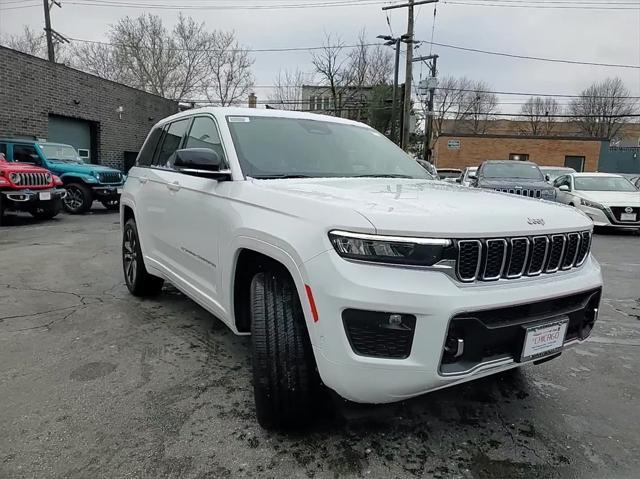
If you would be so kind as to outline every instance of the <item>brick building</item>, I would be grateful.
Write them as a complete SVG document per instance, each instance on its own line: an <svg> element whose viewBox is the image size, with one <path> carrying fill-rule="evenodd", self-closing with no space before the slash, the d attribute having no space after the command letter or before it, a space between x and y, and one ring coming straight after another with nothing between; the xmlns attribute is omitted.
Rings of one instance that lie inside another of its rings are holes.
<svg viewBox="0 0 640 479"><path fill-rule="evenodd" d="M0 137L14 137L43 140L72 144L88 161L124 169L126 164L130 165L134 159L152 125L161 119L178 111L177 102L154 95L85 73L60 64L56 64L0 46Z"/></svg>
<svg viewBox="0 0 640 479"><path fill-rule="evenodd" d="M439 168L462 168L468 166L477 166L485 160L500 159L529 160L543 166L569 166L579 171L597 171L600 158L602 140L593 138L583 138L570 136L566 137L557 136L549 137L502 134L487 134L483 135L469 134L444 134L437 139L433 149L434 153L434 163Z"/></svg>

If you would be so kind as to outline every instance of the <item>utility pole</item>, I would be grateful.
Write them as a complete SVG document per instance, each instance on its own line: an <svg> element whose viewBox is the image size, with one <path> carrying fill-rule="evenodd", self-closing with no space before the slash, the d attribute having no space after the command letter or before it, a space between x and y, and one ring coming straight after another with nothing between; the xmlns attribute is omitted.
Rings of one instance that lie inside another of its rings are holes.
<svg viewBox="0 0 640 479"><path fill-rule="evenodd" d="M403 35L397 38L387 35L379 35L377 38L385 40L384 46L395 46L395 57L394 78L392 98L392 112L391 121L390 138L394 143L398 143L396 135L396 128L398 121L398 104L399 74L400 52L400 47L402 42L410 42L411 40L407 35Z"/></svg>
<svg viewBox="0 0 640 479"><path fill-rule="evenodd" d="M405 88L404 93L401 140L401 147L406 151L409 145L410 128L411 97L413 56L414 16L414 6L432 3L436 3L440 0L408 0L407 4L394 5L381 8L384 11L399 8L408 8L408 24L406 36L408 38L406 56L405 83Z"/></svg>
<svg viewBox="0 0 640 479"><path fill-rule="evenodd" d="M48 60L55 63L55 52L53 42L53 35L51 25L49 0L43 0L44 11L45 19L45 29L47 42L48 56Z"/></svg>
<svg viewBox="0 0 640 479"><path fill-rule="evenodd" d="M423 158L425 161L429 161L431 156L431 147L432 125L434 113L434 98L436 85L435 83L435 79L437 75L437 63L438 55L430 55L423 57L419 57L413 60L416 61L424 61L431 60L431 64L429 65L431 82L428 83L429 95L427 110L427 117L425 120L425 132L423 154Z"/></svg>

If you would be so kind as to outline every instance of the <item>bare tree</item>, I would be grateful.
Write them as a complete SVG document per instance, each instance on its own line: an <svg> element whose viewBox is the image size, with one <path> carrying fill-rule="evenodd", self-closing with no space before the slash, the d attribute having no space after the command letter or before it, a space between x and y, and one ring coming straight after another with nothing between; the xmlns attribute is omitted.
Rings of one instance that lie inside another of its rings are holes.
<svg viewBox="0 0 640 479"><path fill-rule="evenodd" d="M325 34L325 38L323 44L323 48L312 53L312 63L316 72L320 77L321 84L327 88L332 100L332 107L336 116L340 116L342 111L346 97L345 93L351 84L353 77L348 68L350 57L344 53L344 42L338 37L334 37L330 34Z"/></svg>
<svg viewBox="0 0 640 479"><path fill-rule="evenodd" d="M586 135L593 137L611 139L615 138L625 122L629 120L629 115L638 114L638 103L636 99L631 99L629 91L620 78L609 78L603 81L595 83L581 93L579 97L571 101L569 108L569 114L575 117L575 121Z"/></svg>
<svg viewBox="0 0 640 479"><path fill-rule="evenodd" d="M368 83L370 86L391 85L394 71L394 65L393 54L387 49L380 45L376 45L368 49L369 61Z"/></svg>
<svg viewBox="0 0 640 479"><path fill-rule="evenodd" d="M126 84L127 80L123 70L119 65L117 59L115 49L108 45L97 43L85 43L74 45L70 59L70 65L75 68L85 71L88 73L110 80Z"/></svg>
<svg viewBox="0 0 640 479"><path fill-rule="evenodd" d="M434 102L434 132L436 136L440 136L443 132L446 120L456 122L461 119L464 114L464 103L471 88L471 81L465 77L459 78L448 76L441 79L435 93Z"/></svg>
<svg viewBox="0 0 640 479"><path fill-rule="evenodd" d="M205 94L211 103L227 106L233 104L248 95L254 83L251 68L254 62L249 56L248 52L240 48L233 32L214 32L214 49L209 52L208 60L211 71L211 77L203 83Z"/></svg>
<svg viewBox="0 0 640 479"><path fill-rule="evenodd" d="M303 110L304 106L302 102L302 87L304 83L304 74L298 69L293 70L280 70L275 80L274 89L269 98L270 102L279 109L288 110Z"/></svg>
<svg viewBox="0 0 640 479"><path fill-rule="evenodd" d="M47 52L45 33L35 31L25 24L22 32L18 34L3 36L0 38L0 42L7 47L27 54L44 58Z"/></svg>
<svg viewBox="0 0 640 479"><path fill-rule="evenodd" d="M493 114L498 112L498 100L496 95L490 92L490 86L486 83L482 81L476 81L471 84L470 91L464 93L458 113L460 118L471 132L475 134L485 134L489 125L489 120L492 118Z"/></svg>
<svg viewBox="0 0 640 479"><path fill-rule="evenodd" d="M531 97L521 107L522 120L526 123L526 127L523 132L534 136L545 135L551 135L556 125L557 115L561 114L562 109L559 103L553 98Z"/></svg>

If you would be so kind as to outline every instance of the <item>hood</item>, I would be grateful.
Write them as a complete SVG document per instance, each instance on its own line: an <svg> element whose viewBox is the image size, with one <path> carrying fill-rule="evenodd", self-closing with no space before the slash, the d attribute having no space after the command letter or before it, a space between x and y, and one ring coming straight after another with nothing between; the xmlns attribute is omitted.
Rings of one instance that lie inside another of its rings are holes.
<svg viewBox="0 0 640 479"><path fill-rule="evenodd" d="M337 215L342 208L352 209L368 220L379 234L414 235L431 235L441 237L467 237L535 234L586 229L592 228L592 221L574 208L545 201L455 185L437 181L409 179L342 178L263 180L251 180L258 187L270 190L272 194L285 196L274 202L280 205L283 213L295 214L303 208L308 218L318 214L320 207L325 214L328 208L335 207ZM309 205L297 200L311 200L317 205Z"/></svg>
<svg viewBox="0 0 640 479"><path fill-rule="evenodd" d="M573 191L578 196L593 202L599 203L606 206L640 206L640 191L625 192L605 191L601 192L595 191Z"/></svg>
<svg viewBox="0 0 640 479"><path fill-rule="evenodd" d="M538 180L532 179L508 178L480 178L478 181L478 185L483 188L515 188L520 187L530 189L534 188L537 189L553 189L552 185L542 179Z"/></svg>
<svg viewBox="0 0 640 479"><path fill-rule="evenodd" d="M46 173L49 171L47 169L34 165L28 163L0 161L0 170L19 173Z"/></svg>
<svg viewBox="0 0 640 479"><path fill-rule="evenodd" d="M70 173L78 173L88 175L93 175L94 173L105 172L115 172L120 173L120 171L106 166L92 164L60 162L59 161L51 160L49 164L53 172Z"/></svg>

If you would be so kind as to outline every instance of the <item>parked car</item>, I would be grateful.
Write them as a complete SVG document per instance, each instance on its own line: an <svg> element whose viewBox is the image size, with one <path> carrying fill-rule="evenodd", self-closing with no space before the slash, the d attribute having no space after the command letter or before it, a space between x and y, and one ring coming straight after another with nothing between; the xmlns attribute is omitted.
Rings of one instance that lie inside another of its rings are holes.
<svg viewBox="0 0 640 479"><path fill-rule="evenodd" d="M324 386L346 399L361 403L390 403L530 363L548 360L588 338L596 320L602 285L601 268L590 254L592 222L582 214L564 206L517 197L505 201L504 195L435 182L422 167L376 130L355 121L301 112L231 108L203 108L179 113L159 122L152 129L126 181L121 201L122 259L125 282L132 295L157 295L166 279L229 326L236 334L251 334L254 391L258 421L266 428L297 427L315 417Z"/></svg>
<svg viewBox="0 0 640 479"><path fill-rule="evenodd" d="M446 182L455 183L457 179L461 178L462 170L453 168L441 168L437 170L438 178Z"/></svg>
<svg viewBox="0 0 640 479"><path fill-rule="evenodd" d="M500 160L489 160L482 163L477 172L477 177L470 186L523 196L554 201L556 195L554 187L546 182L545 178L539 167L534 163L526 161Z"/></svg>
<svg viewBox="0 0 640 479"><path fill-rule="evenodd" d="M48 170L29 164L7 162L4 154L0 152L0 226L2 223L5 212L13 210L27 212L39 219L50 219L54 217L60 212L62 199L65 195L65 191L62 187L62 181L56 176L51 174Z"/></svg>
<svg viewBox="0 0 640 479"><path fill-rule="evenodd" d="M15 139L0 139L0 148L4 150L9 161L24 162L33 164L47 169L61 178L67 193L63 201L63 205L66 211L72 214L86 213L91 207L94 200L100 201L107 209L118 210L121 190L124 183L124 176L119 170L99 165L84 163L75 149L71 145Z"/></svg>
<svg viewBox="0 0 640 479"><path fill-rule="evenodd" d="M640 174L635 173L629 174L621 173L620 176L622 176L628 180L638 188L640 188Z"/></svg>
<svg viewBox="0 0 640 479"><path fill-rule="evenodd" d="M566 174L576 173L575 169L568 167L558 167L540 166L541 172L545 175L545 179L550 183L553 183L558 176L568 175Z"/></svg>
<svg viewBox="0 0 640 479"><path fill-rule="evenodd" d="M459 182L464 186L471 186L472 182L477 178L477 173L478 167L466 167L463 171Z"/></svg>
<svg viewBox="0 0 640 479"><path fill-rule="evenodd" d="M604 173L576 173L558 177L554 183L558 191L558 201L578 208L591 218L596 226L610 226L618 228L640 228L640 190L626 179L620 175Z"/></svg>

